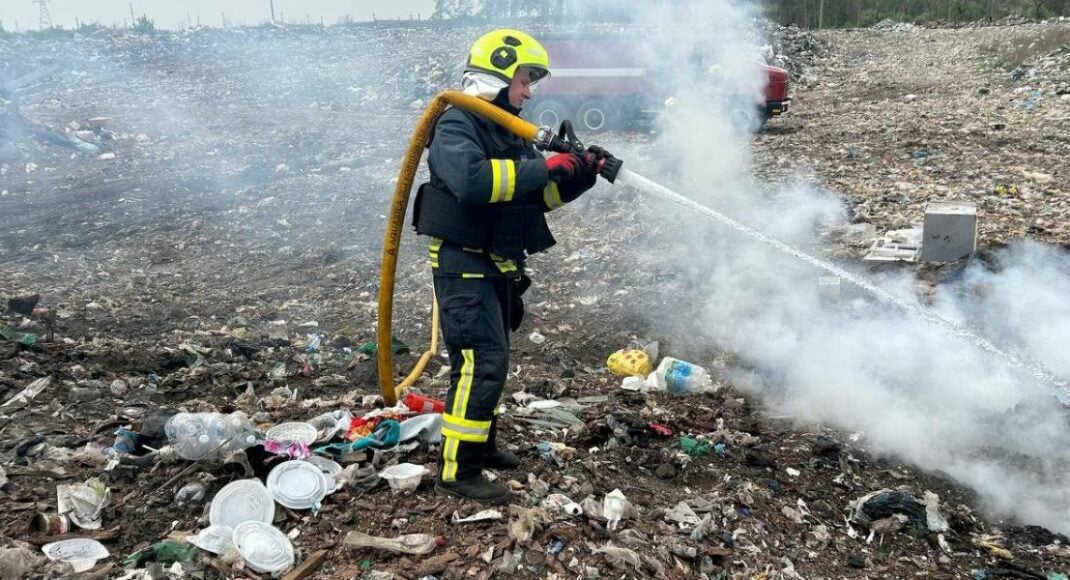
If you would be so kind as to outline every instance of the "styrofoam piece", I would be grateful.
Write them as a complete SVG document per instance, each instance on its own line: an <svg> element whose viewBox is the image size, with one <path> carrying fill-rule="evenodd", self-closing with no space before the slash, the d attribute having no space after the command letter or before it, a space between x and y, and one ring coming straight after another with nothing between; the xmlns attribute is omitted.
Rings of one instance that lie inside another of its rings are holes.
<svg viewBox="0 0 1070 580"><path fill-rule="evenodd" d="M273 574L281 573L293 566L295 559L294 549L290 541L280 530L269 524L256 521L247 521L234 528L232 536L234 546L250 568L260 573Z"/></svg>
<svg viewBox="0 0 1070 580"><path fill-rule="evenodd" d="M265 486L257 479L245 479L232 482L220 490L213 499L209 511L210 525L233 528L247 521L258 521L270 524L274 519L275 509L275 503Z"/></svg>
<svg viewBox="0 0 1070 580"><path fill-rule="evenodd" d="M313 464L302 460L294 460L281 463L270 472L267 478L267 489L271 497L280 504L291 509L307 509L318 508L319 504L334 487L334 482L329 480L320 468Z"/></svg>

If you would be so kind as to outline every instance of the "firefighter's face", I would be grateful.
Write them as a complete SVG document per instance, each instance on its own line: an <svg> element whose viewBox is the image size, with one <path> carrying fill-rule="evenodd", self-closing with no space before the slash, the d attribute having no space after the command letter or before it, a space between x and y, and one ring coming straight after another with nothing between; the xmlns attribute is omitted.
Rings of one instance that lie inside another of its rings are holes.
<svg viewBox="0 0 1070 580"><path fill-rule="evenodd" d="M515 73L510 83L508 91L509 103L516 108L522 108L524 103L532 97L530 69L521 66Z"/></svg>

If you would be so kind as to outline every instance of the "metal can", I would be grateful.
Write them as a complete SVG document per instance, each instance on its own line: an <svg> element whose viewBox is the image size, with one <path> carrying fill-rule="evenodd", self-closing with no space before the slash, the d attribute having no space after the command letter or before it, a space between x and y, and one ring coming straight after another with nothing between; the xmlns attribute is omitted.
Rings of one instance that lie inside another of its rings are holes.
<svg viewBox="0 0 1070 580"><path fill-rule="evenodd" d="M70 529L70 522L66 515L39 513L32 519L30 527L31 531L48 536L59 535L67 533Z"/></svg>

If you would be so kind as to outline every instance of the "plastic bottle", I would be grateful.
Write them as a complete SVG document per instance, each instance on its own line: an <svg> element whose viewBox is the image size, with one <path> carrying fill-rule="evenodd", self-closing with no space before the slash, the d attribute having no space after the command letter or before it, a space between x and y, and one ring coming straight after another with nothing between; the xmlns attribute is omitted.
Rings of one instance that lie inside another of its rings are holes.
<svg viewBox="0 0 1070 580"><path fill-rule="evenodd" d="M705 393L714 389L712 379L703 367L666 356L651 375L651 379L656 383L658 389L667 390L671 393L678 394Z"/></svg>
<svg viewBox="0 0 1070 580"><path fill-rule="evenodd" d="M212 427L209 432L211 437L213 449L226 441L230 441L218 453L227 454L249 448L256 444L259 438L256 430L245 413L238 411L227 415L211 414L210 420Z"/></svg>
<svg viewBox="0 0 1070 580"><path fill-rule="evenodd" d="M434 536L427 534L413 534L403 535L396 538L389 538L372 536L358 531L349 531L343 542L350 548L377 548L399 553L421 555L431 552L438 544Z"/></svg>
<svg viewBox="0 0 1070 580"><path fill-rule="evenodd" d="M177 452L182 458L190 460L197 460L205 458L218 444L213 445L208 423L205 416L211 414L195 413L179 413L170 418L165 426L165 433Z"/></svg>

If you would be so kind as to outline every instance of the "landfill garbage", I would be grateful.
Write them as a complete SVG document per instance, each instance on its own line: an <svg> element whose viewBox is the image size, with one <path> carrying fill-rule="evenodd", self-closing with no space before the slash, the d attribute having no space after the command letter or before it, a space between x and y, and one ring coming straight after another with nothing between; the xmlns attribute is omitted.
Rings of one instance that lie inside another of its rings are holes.
<svg viewBox="0 0 1070 580"><path fill-rule="evenodd" d="M594 549L593 552L604 554L607 563L622 571L632 570L638 572L641 565L641 561L637 553L629 549L608 544Z"/></svg>
<svg viewBox="0 0 1070 580"><path fill-rule="evenodd" d="M543 509L539 508L526 508L513 504L509 506L509 511L511 516L507 526L507 530L509 537L518 542L523 543L531 540L535 533L547 519L547 515Z"/></svg>
<svg viewBox="0 0 1070 580"><path fill-rule="evenodd" d="M157 562L161 564L169 564L194 561L199 555L197 547L191 544L169 540L163 540L129 555L123 561L124 567L131 568L143 567L148 562Z"/></svg>
<svg viewBox="0 0 1070 580"><path fill-rule="evenodd" d="M695 457L701 457L709 455L711 451L711 445L709 441L688 436L682 436L680 439L680 445L682 449L687 455Z"/></svg>
<svg viewBox="0 0 1070 580"><path fill-rule="evenodd" d="M622 390L637 392L643 391L647 383L643 377L633 376L627 376L622 379L620 386Z"/></svg>
<svg viewBox="0 0 1070 580"><path fill-rule="evenodd" d="M12 312L17 314L26 315L32 314L40 299L40 294L34 294L32 295L22 296L9 298L7 301L7 308Z"/></svg>
<svg viewBox="0 0 1070 580"><path fill-rule="evenodd" d="M638 513L635 507L624 495L619 489L615 489L604 497L602 507L602 515L607 521L607 528L611 531L615 531L622 519L627 519L637 517Z"/></svg>
<svg viewBox="0 0 1070 580"><path fill-rule="evenodd" d="M686 394L699 394L714 391L715 387L710 376L703 367L670 357L665 357L648 377L648 381L653 381L657 386L657 390L666 390L671 393L679 395Z"/></svg>
<svg viewBox="0 0 1070 580"><path fill-rule="evenodd" d="M99 560L110 557L110 553L105 546L96 540L80 538L75 538L42 545L42 551L49 560L64 562L70 564L74 572L78 573L87 571L93 568Z"/></svg>
<svg viewBox="0 0 1070 580"><path fill-rule="evenodd" d="M442 415L435 413L427 413L429 414L418 415L401 422L398 438L399 443L403 443L411 440L417 438L423 443L430 444L436 444L442 441Z"/></svg>
<svg viewBox="0 0 1070 580"><path fill-rule="evenodd" d="M320 469L323 474L332 485L327 494L332 493L342 488L344 483L340 480L344 469L339 463L325 457L316 455L311 455L303 460Z"/></svg>
<svg viewBox="0 0 1070 580"><path fill-rule="evenodd" d="M625 377L636 376L645 377L651 373L653 369L652 362L645 351L637 349L622 349L611 354L607 360L606 367L614 374L621 377Z"/></svg>
<svg viewBox="0 0 1070 580"><path fill-rule="evenodd" d="M349 494L355 498L363 495L378 486L382 479L371 464L351 464L345 468L338 477L338 479Z"/></svg>
<svg viewBox="0 0 1070 580"><path fill-rule="evenodd" d="M46 536L61 535L70 531L70 521L68 517L64 515L54 514L38 513L31 521L30 530L35 533Z"/></svg>
<svg viewBox="0 0 1070 580"><path fill-rule="evenodd" d="M578 516L583 514L583 509L581 505L573 501L563 494L549 494L541 503L542 507L552 512L558 512L573 516Z"/></svg>
<svg viewBox="0 0 1070 580"><path fill-rule="evenodd" d="M90 530L100 530L103 514L103 510L110 500L110 492L106 485L97 478L88 479L84 484L63 484L56 486L58 514L68 517L72 523L80 528Z"/></svg>
<svg viewBox="0 0 1070 580"><path fill-rule="evenodd" d="M300 444L309 445L317 440L319 436L317 428L312 424L304 422L286 422L274 426L268 429L265 433L265 438L272 441L285 444Z"/></svg>
<svg viewBox="0 0 1070 580"><path fill-rule="evenodd" d="M14 395L4 402L2 407L7 407L13 405L23 405L33 400L46 388L51 384L51 377L43 377L32 382L19 392Z"/></svg>
<svg viewBox="0 0 1070 580"><path fill-rule="evenodd" d="M411 392L405 395L402 400L405 405L414 413L441 413L445 412L445 402L441 400Z"/></svg>
<svg viewBox="0 0 1070 580"><path fill-rule="evenodd" d="M349 531L344 538L344 544L351 548L372 548L407 554L420 555L430 553L437 545L436 538L429 534L413 534L403 535L396 538L389 538L372 536L358 531Z"/></svg>
<svg viewBox="0 0 1070 580"><path fill-rule="evenodd" d="M350 428L352 420L352 414L347 410L338 410L325 413L311 419L306 423L316 429L317 435L315 441L320 442L328 441L339 435L346 433Z"/></svg>
<svg viewBox="0 0 1070 580"><path fill-rule="evenodd" d="M175 493L174 500L176 507L183 508L187 508L199 506L204 501L207 491L205 485L200 482L194 482L185 485Z"/></svg>
<svg viewBox="0 0 1070 580"><path fill-rule="evenodd" d="M391 489L399 491L408 491L415 490L419 485L423 477L429 473L425 466L408 463L401 463L383 469L378 475L387 481Z"/></svg>
<svg viewBox="0 0 1070 580"><path fill-rule="evenodd" d="M255 428L244 413L239 411L228 415L217 413L179 413L171 417L165 425L165 432L170 443L181 457L189 460L220 459L236 451L245 449L256 444L259 438Z"/></svg>
<svg viewBox="0 0 1070 580"><path fill-rule="evenodd" d="M985 549L990 555L1001 559L1010 560L1014 559L1014 554L1002 544L1002 537L986 535L973 538L971 541L974 546Z"/></svg>
<svg viewBox="0 0 1070 580"><path fill-rule="evenodd" d="M267 488L258 479L244 479L232 482L223 487L213 498L209 508L209 521L212 526L234 528L246 521L259 521L265 523L273 522L275 514L275 503Z"/></svg>
<svg viewBox="0 0 1070 580"><path fill-rule="evenodd" d="M295 559L295 554L292 544L287 536L268 523L257 521L246 521L233 528L233 545L249 567L257 572L272 574L284 572L293 566Z"/></svg>
<svg viewBox="0 0 1070 580"><path fill-rule="evenodd" d="M940 534L948 531L949 527L949 523L946 517L940 511L940 501L938 495L928 490L924 491L924 500L926 516L926 526L929 532Z"/></svg>
<svg viewBox="0 0 1070 580"><path fill-rule="evenodd" d="M499 510L493 509L486 509L467 517L461 517L458 512L454 512L451 518L451 522L455 524L483 522L501 520L503 519L503 515Z"/></svg>
<svg viewBox="0 0 1070 580"><path fill-rule="evenodd" d="M315 513L319 511L322 501L335 487L334 482L329 479L320 468L309 462L301 460L291 460L277 464L268 475L266 482L266 487L268 492L274 500L285 507L296 510L310 509Z"/></svg>
<svg viewBox="0 0 1070 580"><path fill-rule="evenodd" d="M926 506L909 493L903 491L883 489L868 494L856 500L853 504L852 509L851 522L870 527L875 522L898 514L906 517L909 524L917 534L923 534L927 532L926 515Z"/></svg>
<svg viewBox="0 0 1070 580"><path fill-rule="evenodd" d="M190 543L199 548L215 554L222 554L234 548L233 539L233 528L226 526L221 526L211 525L199 531L195 535L190 538Z"/></svg>
<svg viewBox="0 0 1070 580"><path fill-rule="evenodd" d="M697 514L686 501L680 501L671 509L666 511L663 516L666 521L674 522L683 530L690 530L695 526L699 525L701 520Z"/></svg>
<svg viewBox="0 0 1070 580"><path fill-rule="evenodd" d="M392 354L397 355L406 354L410 352L410 347L396 337L392 337L391 342L391 348ZM371 356L377 355L378 349L378 345L376 341L371 341L361 345L358 349L359 353Z"/></svg>
<svg viewBox="0 0 1070 580"><path fill-rule="evenodd" d="M23 578L28 576L30 572L41 566L45 559L37 552L28 548L20 547L0 547L0 578Z"/></svg>

